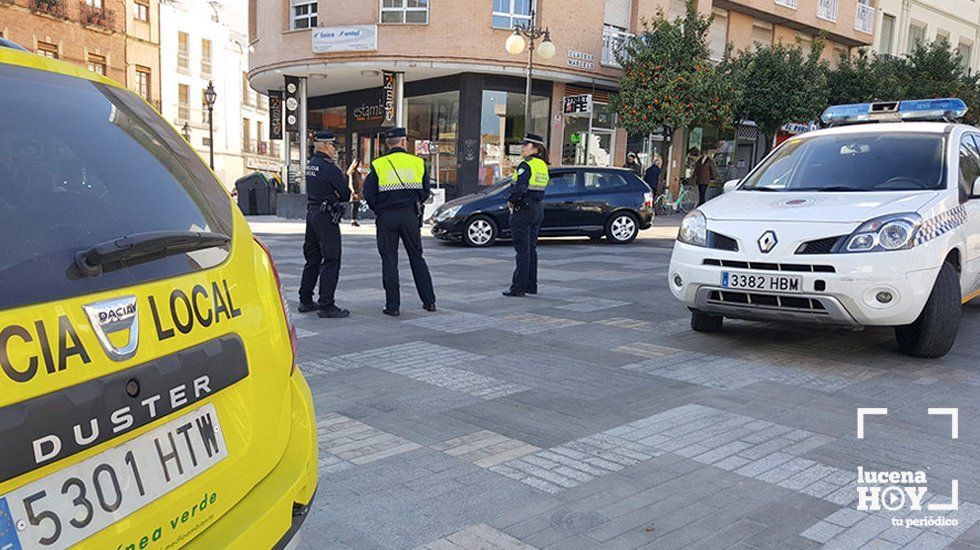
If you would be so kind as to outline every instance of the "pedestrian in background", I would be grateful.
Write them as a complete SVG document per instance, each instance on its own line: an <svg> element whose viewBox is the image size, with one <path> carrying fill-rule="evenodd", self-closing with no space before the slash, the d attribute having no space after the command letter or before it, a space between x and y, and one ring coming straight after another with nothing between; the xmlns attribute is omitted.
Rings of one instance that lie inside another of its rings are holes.
<svg viewBox="0 0 980 550"><path fill-rule="evenodd" d="M320 318L348 318L350 311L335 306L335 293L339 277L341 261L341 235L339 226L343 203L350 200L350 191L343 173L334 160L337 154L333 132L320 131L315 133L313 141L315 151L306 168L306 182L308 201L306 231L303 250L306 263L303 270L299 294L301 313L317 311ZM313 302L313 292L319 280L319 302Z"/></svg>
<svg viewBox="0 0 980 550"><path fill-rule="evenodd" d="M507 205L511 211L510 224L513 244L515 249L515 267L510 288L502 295L514 297L522 297L526 294L537 294L537 241L543 219L543 208L541 203L549 180L548 154L542 137L534 134L527 134L521 144L521 154L523 159L514 173Z"/></svg>
<svg viewBox="0 0 980 550"><path fill-rule="evenodd" d="M693 184L697 185L699 194L699 205L704 204L706 200L707 189L711 183L718 180L718 174L713 160L708 152L700 152L694 164L691 179Z"/></svg>
<svg viewBox="0 0 980 550"><path fill-rule="evenodd" d="M643 175L643 180L648 185L655 195L659 195L660 181L662 160L660 156L656 155L653 160L652 164L647 169Z"/></svg>
<svg viewBox="0 0 980 550"><path fill-rule="evenodd" d="M430 183L424 159L407 152L407 130L399 126L386 131L387 154L372 161L371 170L364 182L363 197L376 216L376 241L382 264L382 277L386 298L384 314L394 316L400 315L400 301L398 263L398 245L400 239L406 250L416 288L425 310L432 312L436 311L435 296L430 273L423 256L421 237L421 220L423 204L430 196Z"/></svg>
<svg viewBox="0 0 980 550"><path fill-rule="evenodd" d="M709 201L724 193L724 183L721 178L717 169L717 165L714 161L714 157L722 147L725 144L722 142L718 142L715 147L715 148L708 152L708 160L713 171L713 174L707 188L705 196L705 202Z"/></svg>
<svg viewBox="0 0 980 550"><path fill-rule="evenodd" d="M637 176L642 178L643 174L642 168L638 160L637 155L633 152L628 152L626 163L624 167L635 173Z"/></svg>
<svg viewBox="0 0 980 550"><path fill-rule="evenodd" d="M362 164L359 158L354 158L346 171L352 193L351 198L351 225L355 227L359 226L358 217L361 204L363 183L360 169Z"/></svg>

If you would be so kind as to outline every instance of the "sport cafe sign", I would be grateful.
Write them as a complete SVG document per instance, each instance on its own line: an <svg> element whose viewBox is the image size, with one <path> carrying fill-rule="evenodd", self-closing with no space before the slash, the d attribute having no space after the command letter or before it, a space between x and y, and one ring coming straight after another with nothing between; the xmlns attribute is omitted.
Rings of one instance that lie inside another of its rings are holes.
<svg viewBox="0 0 980 550"><path fill-rule="evenodd" d="M377 50L377 25L351 25L340 27L319 27L312 29L312 47L313 53L326 53L368 51Z"/></svg>

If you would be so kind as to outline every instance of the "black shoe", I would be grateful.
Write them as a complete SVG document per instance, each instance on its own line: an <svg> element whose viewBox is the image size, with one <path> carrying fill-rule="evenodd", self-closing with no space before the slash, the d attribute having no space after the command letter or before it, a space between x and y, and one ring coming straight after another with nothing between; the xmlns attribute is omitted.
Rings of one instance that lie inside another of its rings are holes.
<svg viewBox="0 0 980 550"><path fill-rule="evenodd" d="M395 317L399 316L400 314L399 310L386 308L382 310L384 314L387 315Z"/></svg>
<svg viewBox="0 0 980 550"><path fill-rule="evenodd" d="M301 313L313 312L319 310L319 305L315 303L300 303L297 310Z"/></svg>
<svg viewBox="0 0 980 550"><path fill-rule="evenodd" d="M528 290L527 289L526 294L534 295L538 294L537 288L533 290Z"/></svg>
<svg viewBox="0 0 980 550"><path fill-rule="evenodd" d="M523 297L525 296L525 292L517 292L510 290L506 291L505 290L502 294L505 296L512 297Z"/></svg>
<svg viewBox="0 0 980 550"><path fill-rule="evenodd" d="M347 318L350 314L350 310L342 309L334 305L330 305L323 308L318 311L318 317L323 318Z"/></svg>
<svg viewBox="0 0 980 550"><path fill-rule="evenodd" d="M424 304L423 307L426 311L433 312L437 311L436 305L434 303L432 304Z"/></svg>

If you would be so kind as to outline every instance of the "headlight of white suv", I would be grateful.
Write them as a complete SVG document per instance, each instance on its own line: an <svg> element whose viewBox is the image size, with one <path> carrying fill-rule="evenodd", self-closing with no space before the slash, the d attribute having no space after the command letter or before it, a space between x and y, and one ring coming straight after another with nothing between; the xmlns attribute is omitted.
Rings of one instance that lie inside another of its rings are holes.
<svg viewBox="0 0 980 550"><path fill-rule="evenodd" d="M915 246L915 239L922 223L921 216L915 213L904 213L884 216L870 220L861 225L847 240L842 251L851 253L891 251L908 249Z"/></svg>
<svg viewBox="0 0 980 550"><path fill-rule="evenodd" d="M454 217L458 213L461 208L461 205L457 205L441 210L433 217L436 222L440 222L448 220Z"/></svg>
<svg viewBox="0 0 980 550"><path fill-rule="evenodd" d="M678 236L678 241L686 244L703 247L707 246L707 238L706 217L698 210L694 210L684 217L680 225Z"/></svg>

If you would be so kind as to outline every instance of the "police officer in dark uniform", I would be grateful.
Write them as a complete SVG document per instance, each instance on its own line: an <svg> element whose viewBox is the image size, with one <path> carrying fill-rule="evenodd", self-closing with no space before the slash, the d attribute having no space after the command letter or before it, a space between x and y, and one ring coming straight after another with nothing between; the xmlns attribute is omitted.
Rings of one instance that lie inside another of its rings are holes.
<svg viewBox="0 0 980 550"><path fill-rule="evenodd" d="M370 171L363 184L363 197L376 216L376 237L378 249L382 262L382 275L386 298L384 313L393 316L400 315L400 302L398 264L398 244L401 239L407 252L415 285L425 311L436 311L434 292L430 273L422 254L421 228L423 204L430 196L429 180L424 160L407 152L407 133L405 128L392 128L386 132L387 154L372 161Z"/></svg>
<svg viewBox="0 0 980 550"><path fill-rule="evenodd" d="M537 258L536 245L544 215L541 202L549 181L548 154L542 137L534 134L527 134L522 143L521 153L524 160L518 166L514 174L507 205L511 211L510 224L512 239L516 254L516 265L510 288L502 293L506 296L522 298L526 294L537 294Z"/></svg>
<svg viewBox="0 0 980 550"><path fill-rule="evenodd" d="M350 192L345 175L335 163L336 151L333 132L319 131L314 134L314 154L307 164L306 173L306 183L308 199L306 232L303 250L306 263L303 271L299 295L300 301L299 312L317 311L320 318L347 318L351 312L336 306L334 301L341 263L341 235L339 225L342 203L350 201ZM319 302L313 302L313 293L319 278Z"/></svg>

